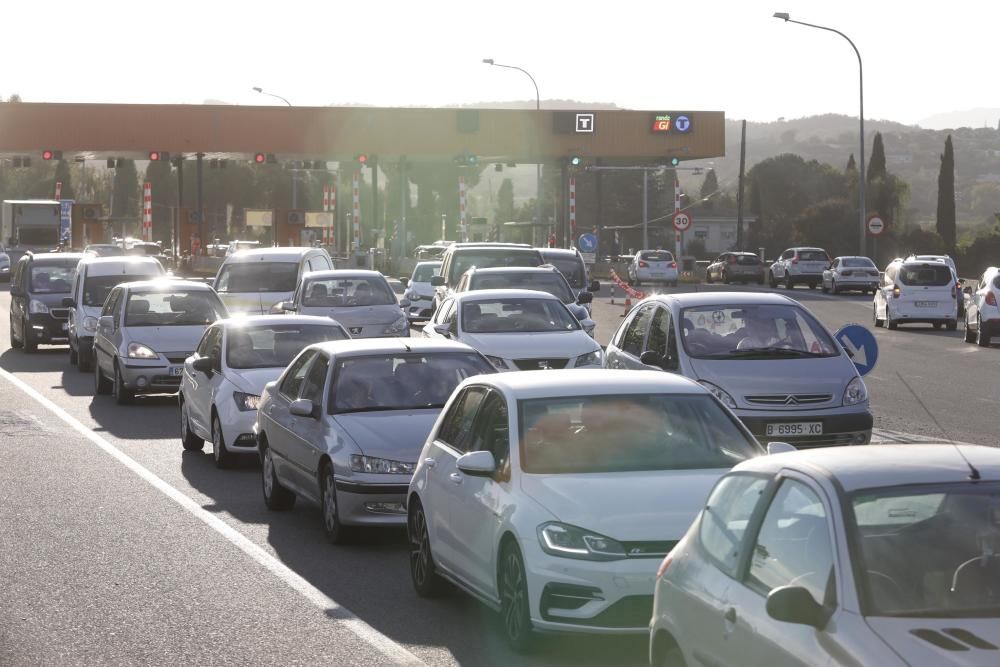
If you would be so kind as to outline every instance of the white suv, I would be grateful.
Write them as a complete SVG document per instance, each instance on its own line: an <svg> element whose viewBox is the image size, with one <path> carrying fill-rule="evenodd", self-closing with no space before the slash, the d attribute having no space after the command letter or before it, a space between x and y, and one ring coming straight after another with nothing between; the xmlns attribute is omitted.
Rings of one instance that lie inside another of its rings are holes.
<svg viewBox="0 0 1000 667"><path fill-rule="evenodd" d="M966 332L965 337L966 342L977 342L980 346L987 347L991 344L992 337L1000 334L1000 308L998 304L1000 300L1000 270L996 267L989 267L982 275L975 288L970 285L963 290L963 296L966 300L965 315Z"/></svg>
<svg viewBox="0 0 1000 667"><path fill-rule="evenodd" d="M807 283L810 289L814 289L822 282L823 272L831 265L831 259L826 251L820 248L810 247L797 247L788 249L770 266L768 278L770 286L775 289L781 282L787 288L791 289L796 284Z"/></svg>
<svg viewBox="0 0 1000 667"><path fill-rule="evenodd" d="M900 323L931 323L936 328L943 326L952 331L957 328L957 281L953 270L942 261L922 261L897 258L886 267L880 286L874 297L873 314L875 327L885 325L890 329L896 329Z"/></svg>

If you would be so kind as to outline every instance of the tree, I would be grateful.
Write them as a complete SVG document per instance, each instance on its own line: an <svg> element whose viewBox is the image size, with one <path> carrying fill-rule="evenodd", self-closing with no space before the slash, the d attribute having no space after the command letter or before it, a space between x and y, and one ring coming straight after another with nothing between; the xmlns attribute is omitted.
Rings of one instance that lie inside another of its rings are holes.
<svg viewBox="0 0 1000 667"><path fill-rule="evenodd" d="M510 178L504 178L497 192L497 206L495 220L496 224L501 224L515 220L514 192L513 183Z"/></svg>
<svg viewBox="0 0 1000 667"><path fill-rule="evenodd" d="M946 138L944 154L940 158L940 169L938 179L936 229L939 236L943 239L945 246L949 253L954 254L956 249L956 214L955 205L954 156L952 138L950 134Z"/></svg>
<svg viewBox="0 0 1000 667"><path fill-rule="evenodd" d="M886 225L887 231L881 235L879 245L884 249L892 246L896 233L896 228L902 223L898 215L901 210L909 190L908 185L886 169L885 151L881 133L876 133L873 142L872 157L869 163L866 179L865 207L868 214L878 213Z"/></svg>
<svg viewBox="0 0 1000 667"><path fill-rule="evenodd" d="M831 198L806 208L794 222L795 241L804 245L815 245L823 248L832 256L852 254L857 247L857 229L856 206L845 198Z"/></svg>
<svg viewBox="0 0 1000 667"><path fill-rule="evenodd" d="M138 221L139 217L139 206L140 198L138 176L134 161L127 159L118 159L113 182L112 207L111 215L115 220Z"/></svg>
<svg viewBox="0 0 1000 667"><path fill-rule="evenodd" d="M867 168L866 181L870 183L886 175L886 161L882 136L880 132L877 132L874 137L871 157Z"/></svg>
<svg viewBox="0 0 1000 667"><path fill-rule="evenodd" d="M713 200L710 198L718 191L719 187L716 173L714 169L710 169L705 176L700 189L700 197L702 200L702 207L706 209L713 209Z"/></svg>
<svg viewBox="0 0 1000 667"><path fill-rule="evenodd" d="M55 190L54 184L58 182L62 184L60 197L63 199L76 199L74 187L72 181L72 176L69 163L64 160L59 160L56 166L52 189L53 195Z"/></svg>

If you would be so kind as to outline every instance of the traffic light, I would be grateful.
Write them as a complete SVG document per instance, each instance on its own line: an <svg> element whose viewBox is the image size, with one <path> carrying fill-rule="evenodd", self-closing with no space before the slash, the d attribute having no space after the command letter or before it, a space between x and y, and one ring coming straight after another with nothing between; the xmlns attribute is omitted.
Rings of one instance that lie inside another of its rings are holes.
<svg viewBox="0 0 1000 667"><path fill-rule="evenodd" d="M579 156L571 156L568 160L568 165L575 167L582 165L583 159Z"/></svg>
<svg viewBox="0 0 1000 667"><path fill-rule="evenodd" d="M357 164L363 167L367 165L368 161L368 157L365 153L360 153L355 155L354 159Z"/></svg>
<svg viewBox="0 0 1000 667"><path fill-rule="evenodd" d="M164 151L150 151L148 157L149 161L169 161L170 157L169 153Z"/></svg>
<svg viewBox="0 0 1000 667"><path fill-rule="evenodd" d="M46 161L55 160L62 160L62 151L48 150L43 150L42 155L42 159Z"/></svg>
<svg viewBox="0 0 1000 667"><path fill-rule="evenodd" d="M673 157L670 162L672 166L678 166L680 162L679 158L675 157Z"/></svg>
<svg viewBox="0 0 1000 667"><path fill-rule="evenodd" d="M455 156L455 162L460 166L465 166L472 167L477 165L478 161L477 156L468 154L462 154Z"/></svg>
<svg viewBox="0 0 1000 667"><path fill-rule="evenodd" d="M256 152L254 156L254 164L275 164L277 161L276 157L272 154L260 152Z"/></svg>

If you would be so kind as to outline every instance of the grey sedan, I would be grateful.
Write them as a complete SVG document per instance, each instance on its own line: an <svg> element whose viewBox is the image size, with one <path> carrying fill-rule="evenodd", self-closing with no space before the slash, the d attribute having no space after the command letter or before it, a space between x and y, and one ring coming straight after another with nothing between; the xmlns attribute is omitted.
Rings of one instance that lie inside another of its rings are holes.
<svg viewBox="0 0 1000 667"><path fill-rule="evenodd" d="M395 337L409 337L409 323L406 314L410 304L405 298L399 300L385 277L380 272L363 270L329 270L310 272L304 276L290 301L279 304L280 310L306 315L331 317L347 328L352 338Z"/></svg>
<svg viewBox="0 0 1000 667"><path fill-rule="evenodd" d="M439 414L456 386L467 377L496 371L482 355L466 345L450 341L383 339L320 342L303 349L277 381L266 385L260 400L255 430L262 467L262 485L265 504L272 510L291 509L298 495L321 506L326 537L335 544L349 541L351 527L360 525L401 526L406 524L405 496L419 454Z"/></svg>

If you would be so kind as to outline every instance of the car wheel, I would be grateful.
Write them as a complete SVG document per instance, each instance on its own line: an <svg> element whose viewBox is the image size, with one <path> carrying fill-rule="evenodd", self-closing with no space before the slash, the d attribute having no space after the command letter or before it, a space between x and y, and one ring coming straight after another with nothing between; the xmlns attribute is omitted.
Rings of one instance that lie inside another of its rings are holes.
<svg viewBox="0 0 1000 667"><path fill-rule="evenodd" d="M898 322L892 319L889 311L887 307L886 314L886 327L890 330L896 330L898 327Z"/></svg>
<svg viewBox="0 0 1000 667"><path fill-rule="evenodd" d="M778 287L778 283L773 273L774 272L769 271L768 277L769 285L772 289L776 289Z"/></svg>
<svg viewBox="0 0 1000 667"><path fill-rule="evenodd" d="M873 305L873 322L875 327L883 327L883 320L878 318L878 312L877 305Z"/></svg>
<svg viewBox="0 0 1000 667"><path fill-rule="evenodd" d="M794 283L791 278L791 276L786 274L785 279L785 285L786 289L793 289L794 287Z"/></svg>
<svg viewBox="0 0 1000 667"><path fill-rule="evenodd" d="M266 440L262 440L260 446L263 451L262 458L262 487L265 504L270 511L283 511L291 509L295 504L296 496L286 488L282 486L276 476L273 459L270 449L266 444Z"/></svg>
<svg viewBox="0 0 1000 667"><path fill-rule="evenodd" d="M26 321L22 321L22 337L23 351L27 353L34 353L37 349L37 342L31 339L28 333L29 329L29 325Z"/></svg>
<svg viewBox="0 0 1000 667"><path fill-rule="evenodd" d="M957 329L957 320L948 320L946 323L946 330L951 331L956 331Z"/></svg>
<svg viewBox="0 0 1000 667"><path fill-rule="evenodd" d="M23 342L15 337L14 330L13 320L11 317L9 329L10 344L11 348L18 349L23 348Z"/></svg>
<svg viewBox="0 0 1000 667"><path fill-rule="evenodd" d="M965 332L964 339L966 343L971 343L975 342L976 338L976 333L972 330L967 321L965 323Z"/></svg>
<svg viewBox="0 0 1000 667"><path fill-rule="evenodd" d="M815 290L817 286L817 283L815 282L809 282L808 284L808 288L811 290Z"/></svg>
<svg viewBox="0 0 1000 667"><path fill-rule="evenodd" d="M228 450L226 448L220 421L217 414L213 416L212 425L212 435L213 455L216 467L222 469L230 468L235 462L236 455Z"/></svg>
<svg viewBox="0 0 1000 667"><path fill-rule="evenodd" d="M407 525L407 531L410 548L410 567L411 577L415 591L420 597L433 597L441 591L443 585L443 581L436 571L433 560L426 521L426 515L419 501L414 498L411 504Z"/></svg>
<svg viewBox="0 0 1000 667"><path fill-rule="evenodd" d="M72 365L78 365L78 361L79 357L77 349L73 347L72 343L70 343L69 348L69 363Z"/></svg>
<svg viewBox="0 0 1000 667"><path fill-rule="evenodd" d="M328 542L335 544L343 544L349 541L349 529L342 525L339 518L339 509L336 494L336 484L333 466L327 462L321 474L322 485L321 490L322 496L321 501L324 531Z"/></svg>
<svg viewBox="0 0 1000 667"><path fill-rule="evenodd" d="M977 317L977 322L976 341L979 346L984 347L990 347L992 337L984 328L981 318Z"/></svg>
<svg viewBox="0 0 1000 667"><path fill-rule="evenodd" d="M525 572L522 558L517 546L512 541L505 544L501 549L500 560L499 585L501 602L501 618L505 637L509 645L518 652L523 652L530 648L533 636Z"/></svg>
<svg viewBox="0 0 1000 667"><path fill-rule="evenodd" d="M111 383L105 378L101 369L95 358L94 368L95 388L95 394L104 395L111 393Z"/></svg>
<svg viewBox="0 0 1000 667"><path fill-rule="evenodd" d="M730 278L727 274L727 272L723 271L721 275L721 279L723 283L727 285L731 283L731 279Z"/></svg>
<svg viewBox="0 0 1000 667"><path fill-rule="evenodd" d="M114 365L114 376L112 386L112 395L118 405L126 405L131 403L135 394L125 386L124 381L121 375L117 361Z"/></svg>
<svg viewBox="0 0 1000 667"><path fill-rule="evenodd" d="M93 357L93 349L88 354L78 350L77 355L77 367L80 372L88 372L92 371Z"/></svg>
<svg viewBox="0 0 1000 667"><path fill-rule="evenodd" d="M713 280L711 271L706 271L706 283L711 284L713 283Z"/></svg>
<svg viewBox="0 0 1000 667"><path fill-rule="evenodd" d="M651 663L651 667L685 667L686 664L681 651L676 645L672 644L656 651Z"/></svg>
<svg viewBox="0 0 1000 667"><path fill-rule="evenodd" d="M180 427L181 439L183 447L186 451L199 451L203 449L204 444L204 440L196 435L190 428L190 420L188 414L187 403L181 397L180 404Z"/></svg>
<svg viewBox="0 0 1000 667"><path fill-rule="evenodd" d="M941 329L943 325L943 322L935 322L933 323L933 327L936 331L937 330Z"/></svg>

